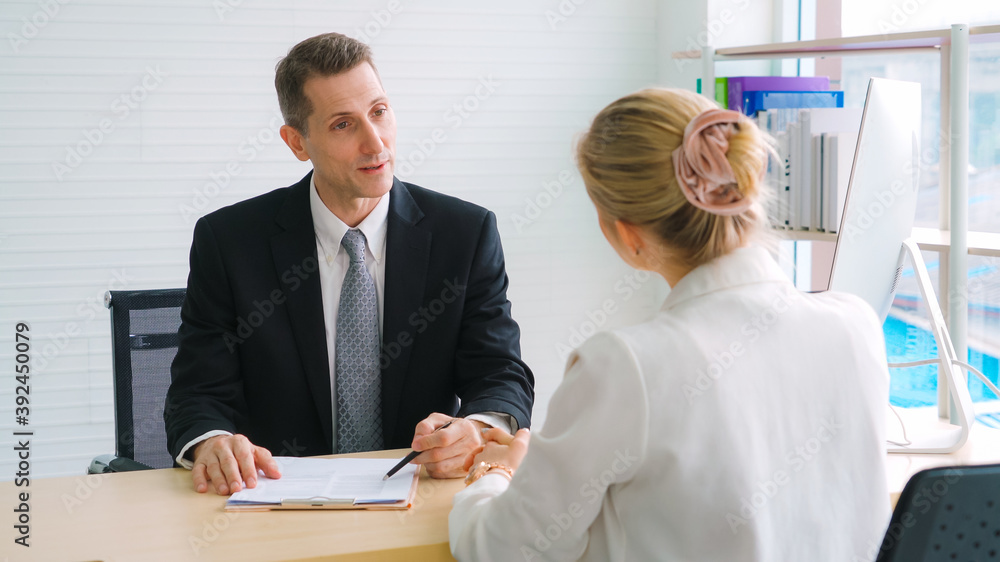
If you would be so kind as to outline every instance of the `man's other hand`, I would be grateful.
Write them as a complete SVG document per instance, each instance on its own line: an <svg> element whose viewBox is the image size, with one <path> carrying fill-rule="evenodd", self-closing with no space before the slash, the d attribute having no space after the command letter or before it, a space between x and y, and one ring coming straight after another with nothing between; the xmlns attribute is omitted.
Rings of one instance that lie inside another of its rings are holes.
<svg viewBox="0 0 1000 562"><path fill-rule="evenodd" d="M218 495L226 495L238 492L244 488L255 488L259 468L268 478L280 478L279 466L266 448L253 445L244 435L220 435L214 436L196 445L194 449L194 464L192 470L193 483L197 492L202 493L208 491L210 482Z"/></svg>
<svg viewBox="0 0 1000 562"><path fill-rule="evenodd" d="M457 478L466 476L474 458L483 448L482 429L491 427L481 422L452 417L439 413L433 413L416 426L414 438L411 445L414 450L422 453L412 462L424 465L431 478ZM453 422L446 428L435 431L449 421Z"/></svg>

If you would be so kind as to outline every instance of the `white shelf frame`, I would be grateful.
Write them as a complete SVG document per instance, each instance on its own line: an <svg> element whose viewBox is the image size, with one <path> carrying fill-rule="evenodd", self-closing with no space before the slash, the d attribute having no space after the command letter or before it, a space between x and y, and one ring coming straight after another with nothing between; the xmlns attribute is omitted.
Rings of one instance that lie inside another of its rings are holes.
<svg viewBox="0 0 1000 562"><path fill-rule="evenodd" d="M937 252L949 252L951 231L937 228L914 227L911 236L921 250ZM1000 233L993 233L968 231L968 255L1000 258ZM819 241L836 243L838 234L815 230L798 230L774 229L777 236L783 239L793 241Z"/></svg>
<svg viewBox="0 0 1000 562"><path fill-rule="evenodd" d="M920 249L936 251L940 253L939 287L941 308L945 313L949 333L957 357L967 357L968 294L967 277L967 255L1000 256L1000 234L968 232L968 149L969 127L968 52L970 43L1000 42L1000 25L970 27L966 24L955 24L947 29L778 43L719 49L707 46L699 51L680 51L672 54L675 59L702 59L703 94L714 99L715 63L721 61L801 58L840 56L939 52L941 61L941 134L939 175L940 209L938 229L916 228L913 233ZM787 239L836 241L836 234L811 231L780 231ZM950 417L947 385L939 373L939 417Z"/></svg>

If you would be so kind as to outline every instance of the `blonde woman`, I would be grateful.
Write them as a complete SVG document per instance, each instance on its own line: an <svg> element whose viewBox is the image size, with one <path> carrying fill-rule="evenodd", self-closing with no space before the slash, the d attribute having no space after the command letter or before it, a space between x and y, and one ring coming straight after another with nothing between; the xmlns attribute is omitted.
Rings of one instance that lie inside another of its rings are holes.
<svg viewBox="0 0 1000 562"><path fill-rule="evenodd" d="M798 293L760 241L766 234L763 179L767 147L757 127L740 113L722 110L703 97L682 90L648 89L619 99L600 112L578 146L578 165L607 240L629 266L661 274L673 289L652 320L630 328L594 335L569 357L564 380L551 400L544 427L531 438L525 429L512 437L494 429L469 474L470 485L456 496L449 522L452 551L459 560L542 560L843 561L872 559L891 512L883 468L888 375L882 332L875 314L859 297L834 293Z"/></svg>

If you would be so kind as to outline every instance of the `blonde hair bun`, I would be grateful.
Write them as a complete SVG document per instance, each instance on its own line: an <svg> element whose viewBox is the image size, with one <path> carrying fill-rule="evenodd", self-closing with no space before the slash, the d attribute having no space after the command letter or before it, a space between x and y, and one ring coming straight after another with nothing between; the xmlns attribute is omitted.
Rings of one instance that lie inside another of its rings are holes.
<svg viewBox="0 0 1000 562"><path fill-rule="evenodd" d="M728 201L743 200L736 212L721 214L707 211L705 207L714 208L712 204L696 206L681 187L672 154L683 144L687 125L707 111L721 112L716 104L703 96L681 89L651 88L618 99L599 112L577 146L577 163L589 195L604 216L648 228L694 267L744 245L767 231L767 220L762 203L770 194L763 180L766 169L769 146L765 137L752 120L742 115L727 116L722 120L732 123L726 134L728 143L723 155L736 185L725 184L739 194L728 196Z"/></svg>

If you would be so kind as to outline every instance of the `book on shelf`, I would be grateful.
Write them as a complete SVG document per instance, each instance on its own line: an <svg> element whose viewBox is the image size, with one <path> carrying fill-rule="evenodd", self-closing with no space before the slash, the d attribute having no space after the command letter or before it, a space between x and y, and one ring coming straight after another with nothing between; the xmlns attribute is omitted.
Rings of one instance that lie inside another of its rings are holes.
<svg viewBox="0 0 1000 562"><path fill-rule="evenodd" d="M798 170L797 181L798 205L792 227L799 230L821 230L822 198L822 146L818 138L824 133L836 133L859 132L862 113L861 108L812 108L800 109L797 128L799 145L791 147L791 157Z"/></svg>
<svg viewBox="0 0 1000 562"><path fill-rule="evenodd" d="M717 77L715 80L714 100L724 108L729 108L728 99L728 77ZM698 94L702 93L702 81L699 77L696 82L696 90Z"/></svg>
<svg viewBox="0 0 1000 562"><path fill-rule="evenodd" d="M800 126L797 120L798 110L790 112L797 117L787 124L787 141L785 157L787 170L787 181L786 190L788 194L787 203L786 229L797 230L801 228L802 221L799 215L802 186L800 162L798 161L801 144Z"/></svg>
<svg viewBox="0 0 1000 562"><path fill-rule="evenodd" d="M822 91L829 90L829 78L825 76L807 77L761 76L739 76L727 78L728 96L728 108L739 111L743 109L744 91Z"/></svg>
<svg viewBox="0 0 1000 562"><path fill-rule="evenodd" d="M849 135L856 135L860 128L861 110L854 108L787 108L757 112L758 125L774 139L777 158L769 160L767 176L769 183L776 191L776 196L768 211L774 227L794 230L833 231L839 223L837 219L843 207L843 192L846 188L853 155L853 146L849 146ZM837 138L839 152L833 157L831 142L826 137L841 134L848 136Z"/></svg>
<svg viewBox="0 0 1000 562"><path fill-rule="evenodd" d="M777 161L769 158L769 174L770 184L776 189L769 215L772 219L772 223L778 228L790 228L791 194L788 157L789 149L789 142L788 125L797 118L797 113L789 109L778 110L774 109L758 113L765 115L766 131L775 139L775 149L777 153Z"/></svg>
<svg viewBox="0 0 1000 562"><path fill-rule="evenodd" d="M838 232L842 217L858 139L858 131L837 133L825 133L821 134L824 151L822 164L823 188L823 211L821 227L824 231L832 233Z"/></svg>
<svg viewBox="0 0 1000 562"><path fill-rule="evenodd" d="M747 115L753 116L759 111L771 109L792 108L807 108L830 107L842 108L844 104L844 92L839 90L827 91L776 91L761 90L757 91L744 91L742 110Z"/></svg>

